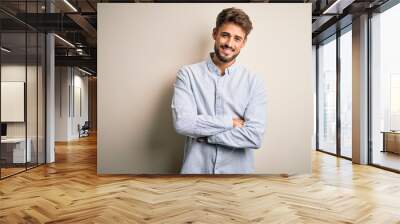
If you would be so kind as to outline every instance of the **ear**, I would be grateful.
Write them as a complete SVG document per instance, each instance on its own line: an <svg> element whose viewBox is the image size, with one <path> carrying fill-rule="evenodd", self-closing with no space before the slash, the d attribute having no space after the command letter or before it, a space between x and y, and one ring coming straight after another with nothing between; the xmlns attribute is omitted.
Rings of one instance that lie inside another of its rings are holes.
<svg viewBox="0 0 400 224"><path fill-rule="evenodd" d="M217 34L217 30L218 29L214 28L213 29L212 35L214 40L216 40Z"/></svg>

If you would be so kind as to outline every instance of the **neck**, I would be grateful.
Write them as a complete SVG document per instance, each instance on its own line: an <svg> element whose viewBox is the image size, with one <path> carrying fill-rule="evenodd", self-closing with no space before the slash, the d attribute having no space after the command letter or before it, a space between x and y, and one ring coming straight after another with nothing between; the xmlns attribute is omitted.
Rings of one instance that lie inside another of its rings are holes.
<svg viewBox="0 0 400 224"><path fill-rule="evenodd" d="M225 63L219 60L215 53L213 53L211 58L214 63L219 69L221 73L221 75L224 75L225 69L232 65L233 64L234 64L236 59L232 60L231 62Z"/></svg>

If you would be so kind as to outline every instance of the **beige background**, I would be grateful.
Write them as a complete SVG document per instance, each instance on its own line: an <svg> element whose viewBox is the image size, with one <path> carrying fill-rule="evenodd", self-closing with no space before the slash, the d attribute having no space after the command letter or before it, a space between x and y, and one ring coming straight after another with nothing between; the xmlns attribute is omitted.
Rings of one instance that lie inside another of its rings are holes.
<svg viewBox="0 0 400 224"><path fill-rule="evenodd" d="M268 124L262 148L255 153L255 162L256 174L279 173L311 173L311 157L313 122L313 87L311 53L311 4L265 4L261 3L237 4L145 4L99 4L98 19L98 174L153 174L178 173L182 162L184 138L174 132L170 107L176 73L182 65L196 63L204 59L213 48L212 32L217 14L224 8L235 6L244 9L253 21L254 29L250 35L246 46L238 58L239 62L262 76L266 82L268 97Z"/></svg>

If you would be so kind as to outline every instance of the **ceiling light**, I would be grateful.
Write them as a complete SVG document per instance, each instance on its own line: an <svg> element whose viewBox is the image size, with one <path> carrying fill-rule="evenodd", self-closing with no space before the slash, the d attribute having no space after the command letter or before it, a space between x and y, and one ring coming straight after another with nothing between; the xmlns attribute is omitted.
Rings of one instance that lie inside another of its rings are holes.
<svg viewBox="0 0 400 224"><path fill-rule="evenodd" d="M69 0L64 0L64 1L74 12L78 12L78 10L69 2L67 1Z"/></svg>
<svg viewBox="0 0 400 224"><path fill-rule="evenodd" d="M343 9L344 9L354 2L354 0L336 0L335 2L326 9L324 11L322 14L339 14L343 13Z"/></svg>
<svg viewBox="0 0 400 224"><path fill-rule="evenodd" d="M324 10L322 14L326 14L331 12L333 8L334 9L337 5L339 1L340 3L340 0L336 0L335 2L326 9Z"/></svg>
<svg viewBox="0 0 400 224"><path fill-rule="evenodd" d="M79 48L77 48L76 51L78 55L83 55L84 54L83 49Z"/></svg>
<svg viewBox="0 0 400 224"><path fill-rule="evenodd" d="M12 51L4 47L1 47L1 51L3 51L7 53L10 53Z"/></svg>
<svg viewBox="0 0 400 224"><path fill-rule="evenodd" d="M60 36L56 34L53 35L68 45L74 48L75 48L75 45L74 45L65 39Z"/></svg>
<svg viewBox="0 0 400 224"><path fill-rule="evenodd" d="M78 67L78 71L79 70L84 73L90 75L90 76L94 75L89 72Z"/></svg>

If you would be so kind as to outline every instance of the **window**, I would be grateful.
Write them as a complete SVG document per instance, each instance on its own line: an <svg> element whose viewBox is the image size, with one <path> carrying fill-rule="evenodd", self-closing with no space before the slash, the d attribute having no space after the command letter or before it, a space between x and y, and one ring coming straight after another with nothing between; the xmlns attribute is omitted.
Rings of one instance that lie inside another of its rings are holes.
<svg viewBox="0 0 400 224"><path fill-rule="evenodd" d="M341 141L340 154L345 157L352 158L352 38L351 25L349 27L345 29L340 37L340 119L341 123L340 128Z"/></svg>
<svg viewBox="0 0 400 224"><path fill-rule="evenodd" d="M399 4L379 14L374 14L371 20L371 60L371 106L371 122L372 152L371 157L373 164L397 170L400 170L400 133L395 131L400 131L400 65L399 61L400 55L400 30L397 28L400 23L400 6Z"/></svg>

